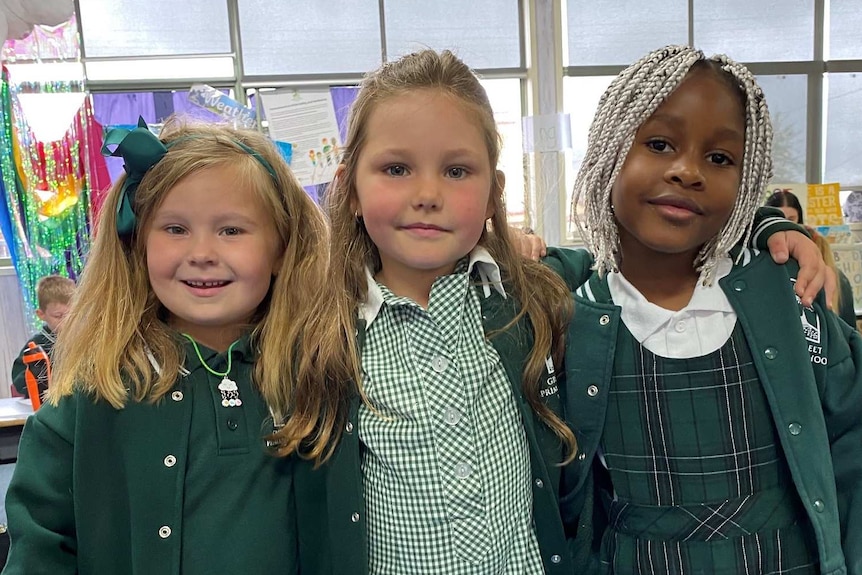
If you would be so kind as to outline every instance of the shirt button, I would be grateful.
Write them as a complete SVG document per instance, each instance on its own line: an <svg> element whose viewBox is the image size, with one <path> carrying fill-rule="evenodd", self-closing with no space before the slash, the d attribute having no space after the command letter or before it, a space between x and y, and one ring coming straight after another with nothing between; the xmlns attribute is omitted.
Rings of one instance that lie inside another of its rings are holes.
<svg viewBox="0 0 862 575"><path fill-rule="evenodd" d="M226 425L229 430L234 431L238 428L238 422L232 419L228 419L230 420L227 420Z"/></svg>
<svg viewBox="0 0 862 575"><path fill-rule="evenodd" d="M170 527L165 525L159 528L158 533L160 538L164 539L168 538L171 534L171 529Z"/></svg>
<svg viewBox="0 0 862 575"><path fill-rule="evenodd" d="M455 468L455 476L460 479L464 479L468 477L472 472L472 468L470 464L466 463L459 463Z"/></svg>
<svg viewBox="0 0 862 575"><path fill-rule="evenodd" d="M774 349L776 348L768 347L764 352L765 357L770 360L772 360L776 358L778 354L778 350Z"/></svg>
<svg viewBox="0 0 862 575"><path fill-rule="evenodd" d="M447 424L452 426L456 425L460 422L461 418L461 413L456 408L452 407L448 407L445 411L444 416L444 420Z"/></svg>
<svg viewBox="0 0 862 575"><path fill-rule="evenodd" d="M580 452L577 457L578 460L580 461L584 461L586 457L586 455L584 452Z"/></svg>
<svg viewBox="0 0 862 575"><path fill-rule="evenodd" d="M541 488L539 489L543 488L544 484L542 480L543 479L538 478L536 480L535 478L535 483L536 487Z"/></svg>
<svg viewBox="0 0 862 575"><path fill-rule="evenodd" d="M733 289L738 292L740 292L746 289L747 285L745 281L741 280L738 280L733 283Z"/></svg>
<svg viewBox="0 0 862 575"><path fill-rule="evenodd" d="M685 321L679 321L675 326L675 328L674 328L676 332L681 333L685 332L686 328L686 324Z"/></svg>
<svg viewBox="0 0 862 575"><path fill-rule="evenodd" d="M594 397L598 394L599 390L597 386L594 385L590 385L587 389L587 393L590 397Z"/></svg>
<svg viewBox="0 0 862 575"><path fill-rule="evenodd" d="M559 564L561 561L561 556L556 554L555 554L551 556L551 562L555 564Z"/></svg>
<svg viewBox="0 0 862 575"><path fill-rule="evenodd" d="M823 501L818 499L813 502L813 506L816 511L820 513L822 513L825 509L825 505Z"/></svg>
<svg viewBox="0 0 862 575"><path fill-rule="evenodd" d="M605 314L600 317L599 322L602 326L606 325L610 322L610 318L609 315Z"/></svg>
<svg viewBox="0 0 862 575"><path fill-rule="evenodd" d="M795 422L791 422L788 427L790 434L796 436L800 434L801 432L802 427L799 423Z"/></svg>
<svg viewBox="0 0 862 575"><path fill-rule="evenodd" d="M177 461L175 456L171 455L167 455L164 459L164 465L169 468L174 466L175 465Z"/></svg>
<svg viewBox="0 0 862 575"><path fill-rule="evenodd" d="M442 356L437 356L431 361L431 365L433 370L438 373L442 373L447 369L449 365L449 361L446 357Z"/></svg>
<svg viewBox="0 0 862 575"><path fill-rule="evenodd" d="M358 512L354 512L351 516L351 522L356 523L360 520L360 515Z"/></svg>
<svg viewBox="0 0 862 575"><path fill-rule="evenodd" d="M347 433L351 433L353 431L353 427L354 427L352 422L348 421L346 424L345 429Z"/></svg>
<svg viewBox="0 0 862 575"><path fill-rule="evenodd" d="M171 399L176 402L182 401L183 397L183 393L180 391L173 391L171 395Z"/></svg>

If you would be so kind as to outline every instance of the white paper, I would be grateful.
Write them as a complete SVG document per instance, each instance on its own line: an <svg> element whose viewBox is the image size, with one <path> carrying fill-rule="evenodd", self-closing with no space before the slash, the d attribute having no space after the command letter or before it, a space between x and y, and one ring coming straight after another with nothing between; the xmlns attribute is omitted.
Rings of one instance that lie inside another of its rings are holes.
<svg viewBox="0 0 862 575"><path fill-rule="evenodd" d="M259 92L269 126L270 136L273 140L290 143L292 147L292 155L291 168L302 185L308 186L330 182L333 178L338 165L338 153L340 148L339 133L330 92L325 90L281 90L270 92Z"/></svg>

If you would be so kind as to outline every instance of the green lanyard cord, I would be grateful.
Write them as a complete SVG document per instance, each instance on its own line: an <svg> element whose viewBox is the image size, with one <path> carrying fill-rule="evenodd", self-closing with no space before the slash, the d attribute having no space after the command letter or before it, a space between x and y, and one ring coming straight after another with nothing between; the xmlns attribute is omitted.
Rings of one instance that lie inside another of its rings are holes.
<svg viewBox="0 0 862 575"><path fill-rule="evenodd" d="M202 366L210 373L218 377L227 377L231 370L232 362L232 355L231 353L234 347L238 342L238 340L233 342L229 347L227 351L227 369L224 373L220 373L211 368L203 359L201 353L197 344L193 338L187 334L183 333L182 335L188 339L192 344L198 358Z"/></svg>

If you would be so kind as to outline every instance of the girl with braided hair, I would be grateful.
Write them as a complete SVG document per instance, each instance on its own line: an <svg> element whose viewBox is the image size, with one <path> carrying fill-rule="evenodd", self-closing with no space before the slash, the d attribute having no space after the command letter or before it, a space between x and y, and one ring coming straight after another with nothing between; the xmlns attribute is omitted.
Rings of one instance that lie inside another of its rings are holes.
<svg viewBox="0 0 862 575"><path fill-rule="evenodd" d="M748 69L722 55L709 58L691 47L671 46L652 52L622 72L603 95L589 134L588 150L576 182L573 204L583 202L583 217L574 216L595 258L594 273L576 292L576 306L570 331L577 339L577 353L567 353L567 418L575 427L580 453L564 473L582 511L578 539L589 542L591 567L606 573L862 573L862 338L828 310L822 293L810 306L794 295L795 265L777 265L768 255L738 246L752 234L751 221L771 173L772 126L763 93Z"/></svg>

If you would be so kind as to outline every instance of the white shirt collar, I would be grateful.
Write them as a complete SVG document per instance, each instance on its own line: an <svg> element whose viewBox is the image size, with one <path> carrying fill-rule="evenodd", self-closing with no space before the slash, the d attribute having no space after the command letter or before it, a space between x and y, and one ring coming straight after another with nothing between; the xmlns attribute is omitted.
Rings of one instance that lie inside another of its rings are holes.
<svg viewBox="0 0 862 575"><path fill-rule="evenodd" d="M492 287L505 298L506 294L502 281L500 268L487 249L481 246L476 246L470 253L467 274L470 274L475 266L480 278L485 299L490 296ZM366 321L366 330L378 315L384 303L383 294L372 273L371 269L366 266L366 275L368 286L366 300L359 305L359 316Z"/></svg>
<svg viewBox="0 0 862 575"><path fill-rule="evenodd" d="M696 312L715 312L734 313L732 306L717 281L731 273L733 262L729 257L722 257L717 263L715 279L711 286L704 286L699 280L690 301L684 309L677 311L667 310L648 301L621 273L615 272L608 273L608 287L615 305L621 307L621 318L638 341L642 342L652 335L667 328L670 320L678 314Z"/></svg>

